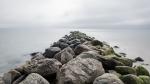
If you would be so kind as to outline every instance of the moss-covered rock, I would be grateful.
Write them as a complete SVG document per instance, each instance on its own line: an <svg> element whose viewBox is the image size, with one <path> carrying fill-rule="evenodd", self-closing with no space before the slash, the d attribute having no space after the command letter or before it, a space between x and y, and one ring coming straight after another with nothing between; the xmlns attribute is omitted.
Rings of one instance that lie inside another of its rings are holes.
<svg viewBox="0 0 150 84"><path fill-rule="evenodd" d="M133 61L131 59L123 57L119 57L116 56L112 57L114 59L121 62L126 66L128 66L132 67L133 63Z"/></svg>
<svg viewBox="0 0 150 84"><path fill-rule="evenodd" d="M119 57L114 54L110 55L105 56L105 58L107 58L115 60L122 63L124 66L128 66L132 67L133 63L133 61L131 59L123 57Z"/></svg>
<svg viewBox="0 0 150 84"><path fill-rule="evenodd" d="M150 77L148 76L143 76L145 75L141 76L143 75L139 76L139 78L143 80L143 84L150 84Z"/></svg>
<svg viewBox="0 0 150 84"><path fill-rule="evenodd" d="M121 77L121 80L126 84L144 84L142 79L141 79L135 75L131 74L127 74L129 75L125 75Z"/></svg>
<svg viewBox="0 0 150 84"><path fill-rule="evenodd" d="M124 75L131 74L135 74L136 76L136 70L134 68L127 66L116 66L115 68L115 72L116 71L121 74Z"/></svg>
<svg viewBox="0 0 150 84"><path fill-rule="evenodd" d="M100 50L102 51L102 55L110 55L115 53L114 49L109 45L104 43L103 42L103 46Z"/></svg>
<svg viewBox="0 0 150 84"><path fill-rule="evenodd" d="M135 67L137 74L138 75L143 75L150 76L150 75L147 69L140 65L140 66Z"/></svg>
<svg viewBox="0 0 150 84"><path fill-rule="evenodd" d="M92 42L91 40L91 44L94 46L97 46L98 45L102 47L103 46L103 42L102 42L98 40L93 40Z"/></svg>

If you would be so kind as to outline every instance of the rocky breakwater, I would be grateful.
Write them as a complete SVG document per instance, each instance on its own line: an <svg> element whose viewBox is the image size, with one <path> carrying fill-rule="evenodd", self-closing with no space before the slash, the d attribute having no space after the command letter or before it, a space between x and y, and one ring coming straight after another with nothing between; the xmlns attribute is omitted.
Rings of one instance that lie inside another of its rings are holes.
<svg viewBox="0 0 150 84"><path fill-rule="evenodd" d="M49 48L45 49L45 52L41 53L40 52L32 53L32 58L23 65L15 68L6 73L4 73L3 77L0 77L0 84L150 84L150 75L148 71L142 66L133 66L134 60L132 59L127 58L115 52L113 48L105 42L100 41L95 39L95 38L87 36L87 35L78 31L72 31L74 32L70 32L70 34L63 37L58 41L53 43Z"/></svg>

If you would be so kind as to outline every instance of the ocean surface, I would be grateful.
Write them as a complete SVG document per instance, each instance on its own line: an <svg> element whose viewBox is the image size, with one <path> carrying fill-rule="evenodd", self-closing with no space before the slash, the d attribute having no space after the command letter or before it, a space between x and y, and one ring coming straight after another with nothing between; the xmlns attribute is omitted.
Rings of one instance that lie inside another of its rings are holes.
<svg viewBox="0 0 150 84"><path fill-rule="evenodd" d="M25 63L25 61L30 59L30 58L29 54L33 52L44 52L45 48L48 48L50 45L51 44L59 39L64 36L64 35L69 33L69 31L78 30L83 32L90 36L92 36L99 40L104 41L105 41L111 45L114 46L116 45L120 47L118 51L126 53L128 58L134 58L139 56L143 58L145 61L142 63L140 63L138 64L143 64L143 63L147 64L150 64L150 29L142 28L135 29L135 28L122 29L118 28L107 28L99 29L95 28L95 29L90 28L86 29L79 29L59 28L0 28L0 74L1 74L8 71L8 70ZM150 72L150 65L145 65L145 66Z"/></svg>

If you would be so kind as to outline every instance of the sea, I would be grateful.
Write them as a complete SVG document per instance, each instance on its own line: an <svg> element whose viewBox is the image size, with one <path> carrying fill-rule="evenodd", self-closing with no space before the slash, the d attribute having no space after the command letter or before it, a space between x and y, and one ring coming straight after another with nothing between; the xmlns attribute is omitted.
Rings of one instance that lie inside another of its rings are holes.
<svg viewBox="0 0 150 84"><path fill-rule="evenodd" d="M44 52L45 49L49 47L52 43L58 40L62 37L67 34L69 34L70 31L80 31L85 33L90 36L94 37L99 40L101 41L105 41L106 42L112 46L119 46L119 49L116 51L122 53L126 53L128 58L133 58L140 57L144 59L144 62L138 62L137 64L143 65L145 67L150 71L150 29L148 28L0 28L0 75L14 68L23 64L28 60L30 59L30 53L35 52Z"/></svg>

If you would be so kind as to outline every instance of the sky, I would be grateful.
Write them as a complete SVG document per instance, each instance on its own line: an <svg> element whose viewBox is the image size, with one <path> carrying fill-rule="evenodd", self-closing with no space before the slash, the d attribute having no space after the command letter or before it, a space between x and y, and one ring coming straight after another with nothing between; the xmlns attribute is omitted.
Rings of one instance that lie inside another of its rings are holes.
<svg viewBox="0 0 150 84"><path fill-rule="evenodd" d="M121 27L123 28L128 26L131 27L135 28L140 27L149 27L150 19L150 0L0 0L0 28L27 27L68 27L97 28L105 28L110 27L114 28Z"/></svg>

